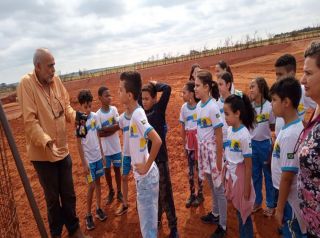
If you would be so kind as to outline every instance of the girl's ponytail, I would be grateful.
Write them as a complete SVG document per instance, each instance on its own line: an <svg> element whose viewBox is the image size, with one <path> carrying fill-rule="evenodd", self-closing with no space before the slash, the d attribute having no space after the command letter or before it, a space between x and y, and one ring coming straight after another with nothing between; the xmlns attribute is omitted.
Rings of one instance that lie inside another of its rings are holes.
<svg viewBox="0 0 320 238"><path fill-rule="evenodd" d="M220 96L219 91L218 85L216 81L212 81L211 94L212 97L216 100L218 100Z"/></svg>
<svg viewBox="0 0 320 238"><path fill-rule="evenodd" d="M240 110L240 119L245 126L249 129L253 129L256 115L256 113L254 109L248 96L239 91L235 90L235 94L230 95L225 101L225 103L230 105L231 110L235 113Z"/></svg>

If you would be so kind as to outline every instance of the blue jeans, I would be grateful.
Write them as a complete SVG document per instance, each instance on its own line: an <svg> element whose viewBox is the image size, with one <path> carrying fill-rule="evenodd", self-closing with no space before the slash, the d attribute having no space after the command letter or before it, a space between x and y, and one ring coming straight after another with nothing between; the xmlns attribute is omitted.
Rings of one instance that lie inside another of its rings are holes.
<svg viewBox="0 0 320 238"><path fill-rule="evenodd" d="M284 208L283 223L282 230L282 234L283 238L307 238L307 236L306 234L302 234L298 221L289 203L287 201Z"/></svg>
<svg viewBox="0 0 320 238"><path fill-rule="evenodd" d="M248 217L245 224L243 226L242 221L242 219L239 211L237 211L237 215L239 224L239 232L240 238L253 238L253 225L252 221L251 216Z"/></svg>
<svg viewBox="0 0 320 238"><path fill-rule="evenodd" d="M263 197L262 196L262 171L265 179L266 197L266 203L267 207L272 208L276 207L275 200L275 191L272 183L271 170L269 161L269 157L271 150L271 144L270 140L258 141L252 140L252 149L253 153L252 158L252 176L256 197L255 204L260 205L262 204Z"/></svg>
<svg viewBox="0 0 320 238"><path fill-rule="evenodd" d="M140 223L140 227L143 238L156 238L157 234L158 210L159 186L159 171L156 165L151 170L148 175L137 181L136 180L137 192L137 200L138 212Z"/></svg>

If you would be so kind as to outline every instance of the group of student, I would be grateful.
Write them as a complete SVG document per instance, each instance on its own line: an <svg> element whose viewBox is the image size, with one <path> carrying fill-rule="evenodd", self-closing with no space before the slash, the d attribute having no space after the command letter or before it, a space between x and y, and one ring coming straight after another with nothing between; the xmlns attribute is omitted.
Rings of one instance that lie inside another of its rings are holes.
<svg viewBox="0 0 320 238"><path fill-rule="evenodd" d="M266 209L262 212L268 217L275 215L280 225L278 230L285 237L306 237L306 228L300 216L297 189L297 174L300 167L295 147L302 129L307 108L315 108L316 104L309 98L305 96L304 89L295 77L296 69L296 59L291 55L285 54L275 62L276 81L270 89L265 79L259 76L249 83L249 97L241 91L235 90L233 74L227 63L223 61L218 62L215 69L216 82L209 70L201 69L199 65L192 65L189 81L183 86L182 97L185 102L181 108L179 120L182 126L182 136L188 162L190 195L186 202L186 208L199 206L204 201L203 190L203 181L207 180L211 189L212 201L211 212L201 217L202 222L219 225L210 237L217 238L226 236L227 228L227 200L231 201L237 211L240 237L253 237L252 212L258 212L262 207L262 182L264 177L266 192ZM120 74L119 98L126 111L119 116L117 109L111 105L111 96L108 88L102 86L98 92L101 108L95 113L91 111L93 96L89 90L82 90L77 97L82 109L87 115L86 120L80 121L77 130L84 126L84 136L77 132L80 157L88 183L86 227L89 231L95 227L91 211L94 190L96 190L96 217L103 222L108 217L101 208L101 194L100 177L105 175L109 190L107 205L113 201L115 194L112 184L111 173L111 164L113 164L117 187L117 199L122 203L115 215L122 215L128 211L128 176L132 167L137 191L137 207L142 237L157 237L157 231L161 224L162 213L166 212L170 229L170 237L178 237L177 222L168 162L168 154L166 144L167 125L165 115L171 92L170 85L153 81L143 86L139 72L130 71ZM122 153L118 132L121 128L123 135L123 144ZM196 192L195 179L196 170L198 175L198 192ZM158 101L157 95L158 91L162 93ZM275 131L275 139L271 134Z"/></svg>
<svg viewBox="0 0 320 238"><path fill-rule="evenodd" d="M253 237L253 226L250 213L258 212L262 207L262 182L264 177L266 192L266 208L262 213L268 217L275 216L279 224L278 232L285 237L307 237L306 228L300 214L297 184L297 174L299 170L299 161L297 153L297 142L304 127L304 117L308 108L315 109L317 104L305 95L304 88L295 77L296 71L296 59L291 54L284 54L275 62L276 81L269 90L266 80L262 77L257 77L250 82L249 89L249 96L240 91L234 89L233 75L229 66L223 60L217 63L215 73L217 81L212 80L212 75L209 71L201 69L199 65L192 65L190 76L190 81L185 84L182 95L185 102L181 108L180 119L189 168L190 196L186 203L186 207L197 206L203 201L202 181L207 178L212 194L212 210L206 215L201 217L202 222L218 225L211 237L216 238L225 237L227 229L227 200L231 201L237 211L240 237ZM196 196L194 182L194 169L198 169L198 176L199 192ZM275 130L275 138L271 135Z"/></svg>
<svg viewBox="0 0 320 238"><path fill-rule="evenodd" d="M112 184L111 165L113 165L117 187L117 199L122 203L114 215L120 216L128 212L128 176L132 167L137 189L137 203L141 232L143 237L157 237L157 230L161 227L162 213L166 213L170 230L170 237L174 238L179 237L177 226L177 220L168 163L168 154L166 144L167 125L165 118L165 113L171 93L171 87L166 84L152 81L142 87L142 81L139 73L131 71L120 74L120 82L119 97L126 110L119 116L117 108L111 105L111 95L108 87L99 87L98 96L102 106L96 113L92 111L92 105L93 97L90 90L81 90L78 95L78 101L82 110L88 117L78 121L77 127L78 147L84 171L88 184L86 226L88 230L94 229L95 225L91 210L94 191L96 189L96 218L103 222L108 217L101 207L101 190L100 179L104 174L110 191L105 202L109 204L114 200L115 192ZM123 131L123 144L122 153L119 136L118 130ZM162 92L161 97L157 100L157 92Z"/></svg>

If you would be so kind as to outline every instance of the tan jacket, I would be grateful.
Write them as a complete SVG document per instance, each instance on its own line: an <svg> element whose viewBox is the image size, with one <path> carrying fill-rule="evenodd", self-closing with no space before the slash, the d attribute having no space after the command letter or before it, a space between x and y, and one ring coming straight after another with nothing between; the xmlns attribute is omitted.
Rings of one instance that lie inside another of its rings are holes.
<svg viewBox="0 0 320 238"><path fill-rule="evenodd" d="M66 121L71 122L75 121L75 112L70 105L69 96L59 77L55 76L51 85L50 86L50 96L46 93L42 85L38 80L34 71L26 75L20 81L17 91L18 100L22 111L23 118L26 136L26 145L30 161L48 161L53 162L61 160L66 157L69 153L67 141ZM46 145L51 140L55 140L56 148L55 153Z"/></svg>

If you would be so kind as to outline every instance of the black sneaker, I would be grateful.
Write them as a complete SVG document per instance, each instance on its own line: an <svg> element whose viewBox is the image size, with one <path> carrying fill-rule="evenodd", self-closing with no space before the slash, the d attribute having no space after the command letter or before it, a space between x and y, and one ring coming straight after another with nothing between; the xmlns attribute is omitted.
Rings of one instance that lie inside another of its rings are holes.
<svg viewBox="0 0 320 238"><path fill-rule="evenodd" d="M218 224L219 222L219 216L215 216L211 213L213 212L209 212L207 215L203 216L200 218L203 223L208 224Z"/></svg>
<svg viewBox="0 0 320 238"><path fill-rule="evenodd" d="M123 196L121 191L120 191L118 192L117 193L117 199L119 202L123 202Z"/></svg>
<svg viewBox="0 0 320 238"><path fill-rule="evenodd" d="M179 234L177 230L177 228L172 228L169 235L169 238L179 238Z"/></svg>
<svg viewBox="0 0 320 238"><path fill-rule="evenodd" d="M91 214L89 216L88 214L85 218L85 221L87 230L89 230L89 231L94 229L95 227L93 220L93 218Z"/></svg>
<svg viewBox="0 0 320 238"><path fill-rule="evenodd" d="M99 207L96 211L96 218L97 218L101 221L103 221L107 219L107 216L105 212L100 208Z"/></svg>
<svg viewBox="0 0 320 238"><path fill-rule="evenodd" d="M190 208L193 203L196 199L196 196L194 195L190 195L190 196L187 201L186 204L186 208Z"/></svg>
<svg viewBox="0 0 320 238"><path fill-rule="evenodd" d="M226 230L224 230L219 224L218 226L214 233L212 234L211 234L210 238L224 238L226 235Z"/></svg>
<svg viewBox="0 0 320 238"><path fill-rule="evenodd" d="M120 216L126 213L127 213L128 209L128 206L124 206L122 203L121 205L117 211L116 212L116 216Z"/></svg>
<svg viewBox="0 0 320 238"><path fill-rule="evenodd" d="M202 193L199 193L197 197L198 201L199 201L199 205L203 203L204 201L204 197Z"/></svg>
<svg viewBox="0 0 320 238"><path fill-rule="evenodd" d="M111 204L114 198L115 192L114 194L114 190L110 190L110 191L107 197L106 202L107 205Z"/></svg>

